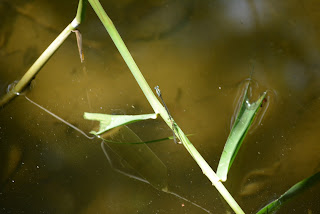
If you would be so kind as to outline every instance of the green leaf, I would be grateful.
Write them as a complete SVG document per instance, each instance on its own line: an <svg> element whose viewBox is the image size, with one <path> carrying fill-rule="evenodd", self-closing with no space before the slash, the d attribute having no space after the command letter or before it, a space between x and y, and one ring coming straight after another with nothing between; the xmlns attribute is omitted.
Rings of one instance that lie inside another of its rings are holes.
<svg viewBox="0 0 320 214"><path fill-rule="evenodd" d="M167 177L168 179L167 171L167 167L163 163L151 149L145 144L141 144L129 145L125 144L111 143L103 142L102 147L105 154L110 163L115 170L130 177L149 183L157 189L165 192L168 188ZM106 133L101 137L109 141L116 142L142 142L140 138L130 129L126 126L122 126L114 129Z"/></svg>
<svg viewBox="0 0 320 214"><path fill-rule="evenodd" d="M89 113L85 112L84 115L84 119L91 120L95 120L100 122L99 131L97 132L93 131L89 132L95 135L98 135L107 131L113 128L124 125L132 123L143 120L151 119L155 119L157 118L157 114L153 114L135 115L114 115L95 113Z"/></svg>
<svg viewBox="0 0 320 214"><path fill-rule="evenodd" d="M252 103L249 102L248 95L249 83L248 83L243 99L242 104L237 115L237 117L234 123L226 143L218 165L217 174L222 181L226 181L228 172L245 137L254 119L256 114L260 107L266 95L266 92L263 93L256 102Z"/></svg>
<svg viewBox="0 0 320 214"><path fill-rule="evenodd" d="M259 211L258 210L257 214L270 214L275 212L276 211L287 202L292 199L299 194L300 194L307 189L310 188L316 184L320 181L320 172L318 172L313 175L299 182L293 186L287 191L277 199L267 205Z"/></svg>

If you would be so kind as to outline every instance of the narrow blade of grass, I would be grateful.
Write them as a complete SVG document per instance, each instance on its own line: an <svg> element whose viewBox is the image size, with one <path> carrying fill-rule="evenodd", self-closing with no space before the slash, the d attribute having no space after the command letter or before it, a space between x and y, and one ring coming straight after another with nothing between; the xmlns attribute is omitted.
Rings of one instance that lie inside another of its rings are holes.
<svg viewBox="0 0 320 214"><path fill-rule="evenodd" d="M265 96L266 96L266 92L263 93L256 102L250 103L248 99L248 95L249 83L248 83L243 99L242 103L236 118L226 143L218 165L217 174L222 181L226 181L228 172L245 137L254 119L256 114L260 107Z"/></svg>
<svg viewBox="0 0 320 214"><path fill-rule="evenodd" d="M318 172L313 175L299 182L293 186L287 191L277 199L267 205L259 211L258 210L257 214L269 214L273 213L279 209L287 202L292 199L299 194L300 194L307 189L310 188L316 184L320 181L320 172Z"/></svg>
<svg viewBox="0 0 320 214"><path fill-rule="evenodd" d="M155 119L157 118L157 114L153 114L133 115L114 115L95 113L89 113L85 112L84 115L84 119L91 120L99 121L100 123L99 129L96 133L96 131L92 131L89 133L96 135L102 134L103 133L113 128L124 125L132 123L143 120L151 119Z"/></svg>
<svg viewBox="0 0 320 214"><path fill-rule="evenodd" d="M163 141L172 140L175 138L172 136L168 136L170 137L163 138L152 140L140 142L141 141L133 142L118 142L105 139L103 139L100 135L99 138L103 140L103 141L108 143L123 144L146 144L159 142ZM191 135L187 135L185 136L189 136Z"/></svg>

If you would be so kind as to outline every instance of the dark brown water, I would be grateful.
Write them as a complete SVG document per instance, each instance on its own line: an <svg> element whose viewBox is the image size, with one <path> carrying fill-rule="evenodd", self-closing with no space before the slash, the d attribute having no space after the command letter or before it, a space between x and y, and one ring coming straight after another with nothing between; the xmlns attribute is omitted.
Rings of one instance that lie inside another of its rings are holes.
<svg viewBox="0 0 320 214"><path fill-rule="evenodd" d="M215 171L230 128L231 122L244 81L248 78L252 69L255 82L253 97L268 89L267 103L262 110L266 110L261 122L256 122L246 138L232 167L225 185L246 213L254 213L269 202L275 199L296 183L320 170L320 119L320 39L319 23L320 9L319 1L243 1L172 1L101 1L123 38L146 79L151 87L159 85L172 115L185 133L194 133L190 140ZM38 108L21 96L0 110L0 213L206 213L205 211L175 196L158 190L149 185L115 172L110 166L100 146L100 141L88 139ZM89 6L85 23L80 26L84 41L85 71L81 65L74 35L69 38L41 71L25 94L31 99L84 131L89 132L96 124L83 120L83 112L126 114L152 113L152 109L98 19ZM0 94L4 94L9 84L20 78L38 56L73 18L76 12L77 2L28 0L23 2L2 0L0 4ZM170 190L214 213L226 213L229 208L220 198L217 192L184 148L169 141L149 146L167 167ZM282 208L278 213L320 213L320 188L319 184ZM159 119L135 124L129 127L143 140L150 140L172 135L170 129Z"/></svg>

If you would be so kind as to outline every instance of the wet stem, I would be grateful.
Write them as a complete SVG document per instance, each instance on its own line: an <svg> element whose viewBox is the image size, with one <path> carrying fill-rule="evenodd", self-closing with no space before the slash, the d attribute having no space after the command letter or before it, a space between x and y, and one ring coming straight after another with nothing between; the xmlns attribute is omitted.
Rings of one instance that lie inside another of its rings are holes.
<svg viewBox="0 0 320 214"><path fill-rule="evenodd" d="M120 53L133 75L150 104L156 113L160 115L170 128L172 126L172 122L167 112L156 97L148 84L139 69L127 48L118 32L113 24L111 20L106 13L98 0L88 0L94 10L106 29L110 36ZM196 149L183 132L175 122L176 127L173 130L176 136L179 136L182 143L187 150L205 174L235 212L240 214L244 212L227 190L222 183L220 179Z"/></svg>

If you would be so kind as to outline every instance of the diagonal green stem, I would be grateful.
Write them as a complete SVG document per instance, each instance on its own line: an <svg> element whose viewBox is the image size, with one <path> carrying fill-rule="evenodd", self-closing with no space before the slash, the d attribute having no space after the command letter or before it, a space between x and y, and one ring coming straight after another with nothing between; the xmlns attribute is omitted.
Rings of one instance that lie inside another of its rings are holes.
<svg viewBox="0 0 320 214"><path fill-rule="evenodd" d="M132 73L144 94L155 112L159 114L167 124L170 128L172 125L170 118L166 110L161 104L147 83L127 48L118 32L110 19L106 13L98 0L88 0L94 10L108 32L110 36ZM243 211L224 186L221 182L219 178L203 158L176 123L173 129L176 135L179 136L181 141L187 150L191 155L200 167L204 173L225 199L236 213L244 213Z"/></svg>
<svg viewBox="0 0 320 214"><path fill-rule="evenodd" d="M76 29L81 22L84 18L85 9L86 9L87 0L80 0L79 3L77 12L76 17L59 35L48 47L40 56L28 70L15 86L6 94L1 98L0 103L0 107L4 106L6 104L11 100L21 93L30 83L41 69L51 57L58 49L74 29Z"/></svg>
<svg viewBox="0 0 320 214"><path fill-rule="evenodd" d="M101 5L99 1L93 0L89 0L89 2L109 34L114 43L115 44L126 63L142 90L152 107L156 113L160 113L160 114L165 112L165 110L160 103L153 93L139 69L128 50L121 37L117 31L113 23L104 10Z"/></svg>

